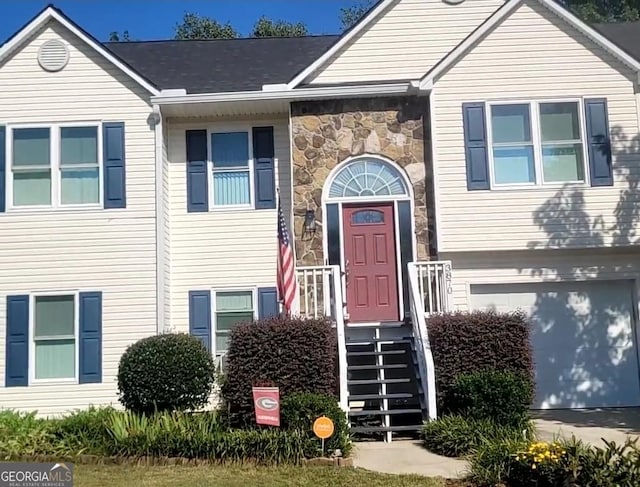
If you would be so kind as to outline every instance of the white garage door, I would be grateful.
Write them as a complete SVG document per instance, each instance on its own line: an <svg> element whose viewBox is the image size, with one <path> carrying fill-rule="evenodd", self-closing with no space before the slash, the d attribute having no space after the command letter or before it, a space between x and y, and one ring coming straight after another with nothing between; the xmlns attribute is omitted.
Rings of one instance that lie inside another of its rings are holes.
<svg viewBox="0 0 640 487"><path fill-rule="evenodd" d="M640 384L635 335L632 283L628 281L592 281L586 282L492 285L471 285L471 304L473 309L492 309L503 312L521 309L529 315L533 324L532 339L536 369L536 395L534 409L640 406Z"/></svg>

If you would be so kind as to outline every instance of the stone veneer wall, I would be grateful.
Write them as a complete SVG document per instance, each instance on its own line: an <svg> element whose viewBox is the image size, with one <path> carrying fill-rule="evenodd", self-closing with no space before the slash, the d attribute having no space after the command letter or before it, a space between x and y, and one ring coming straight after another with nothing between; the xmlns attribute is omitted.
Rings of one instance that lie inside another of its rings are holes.
<svg viewBox="0 0 640 487"><path fill-rule="evenodd" d="M317 222L322 223L322 190L330 171L337 165L349 157L365 154L382 155L394 161L406 171L413 185L415 201L415 226L418 260L428 260L433 253L430 240L433 213L431 161L425 156L431 152L427 140L429 132L425 124L428 119L427 98L404 97L400 98L377 98L298 102L292 104L293 186L294 235L297 260L299 265L325 265L322 242L323 225L318 225L315 236L302 238L302 230L305 212L308 208L315 209Z"/></svg>

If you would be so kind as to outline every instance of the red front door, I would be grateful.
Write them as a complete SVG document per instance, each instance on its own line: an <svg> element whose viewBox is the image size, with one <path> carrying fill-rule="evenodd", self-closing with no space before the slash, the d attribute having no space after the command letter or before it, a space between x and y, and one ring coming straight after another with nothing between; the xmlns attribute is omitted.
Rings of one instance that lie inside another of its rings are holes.
<svg viewBox="0 0 640 487"><path fill-rule="evenodd" d="M394 214L392 203L363 206L344 206L343 213L345 252L346 290L347 305L350 321L357 322L382 321L398 321L398 292L394 229Z"/></svg>

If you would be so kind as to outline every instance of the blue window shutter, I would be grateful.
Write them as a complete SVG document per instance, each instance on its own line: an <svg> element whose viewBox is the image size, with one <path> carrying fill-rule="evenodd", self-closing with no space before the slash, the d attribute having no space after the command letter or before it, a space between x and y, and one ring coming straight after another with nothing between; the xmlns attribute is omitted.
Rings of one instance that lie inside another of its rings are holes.
<svg viewBox="0 0 640 487"><path fill-rule="evenodd" d="M326 204L326 229L327 233L328 265L341 265L341 253L340 228L339 205L335 203Z"/></svg>
<svg viewBox="0 0 640 487"><path fill-rule="evenodd" d="M186 135L187 173L187 212L208 212L208 184L207 161L207 130L187 130Z"/></svg>
<svg viewBox="0 0 640 487"><path fill-rule="evenodd" d="M268 209L276 208L275 173L275 167L274 130L272 126L266 127L253 127L253 151L255 182L255 209Z"/></svg>
<svg viewBox="0 0 640 487"><path fill-rule="evenodd" d="M591 186L613 186L612 156L610 141L607 101L606 99L585 99L587 138Z"/></svg>
<svg viewBox="0 0 640 487"><path fill-rule="evenodd" d="M189 291L189 330L190 334L200 339L203 343L207 350L211 351L211 291Z"/></svg>
<svg viewBox="0 0 640 487"><path fill-rule="evenodd" d="M274 287L258 288L258 315L260 319L264 319L279 316L279 306L277 294L277 288Z"/></svg>
<svg viewBox="0 0 640 487"><path fill-rule="evenodd" d="M6 127L0 125L0 213L5 212L6 194Z"/></svg>
<svg viewBox="0 0 640 487"><path fill-rule="evenodd" d="M468 190L485 190L490 188L488 162L488 147L485 112L485 103L465 103L462 105L463 113L463 118L465 149L467 180L467 186Z"/></svg>
<svg viewBox="0 0 640 487"><path fill-rule="evenodd" d="M103 191L104 201L104 208L126 208L126 182L125 159L125 126L124 122L103 123L103 151L104 185Z"/></svg>
<svg viewBox="0 0 640 487"><path fill-rule="evenodd" d="M6 366L5 387L28 386L29 342L29 295L7 296L6 327Z"/></svg>
<svg viewBox="0 0 640 487"><path fill-rule="evenodd" d="M405 317L410 317L410 311L409 284L408 269L408 263L415 261L413 254L413 241L412 220L413 216L411 212L411 205L409 201L398 201L398 223L400 246L400 250L402 278L402 285Z"/></svg>
<svg viewBox="0 0 640 487"><path fill-rule="evenodd" d="M98 383L102 382L102 292L81 292L79 295L79 383Z"/></svg>

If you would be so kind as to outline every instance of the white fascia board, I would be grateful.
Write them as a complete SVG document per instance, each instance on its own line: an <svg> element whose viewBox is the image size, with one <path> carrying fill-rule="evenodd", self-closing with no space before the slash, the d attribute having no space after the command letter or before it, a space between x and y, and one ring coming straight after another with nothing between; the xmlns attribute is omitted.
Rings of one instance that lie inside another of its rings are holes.
<svg viewBox="0 0 640 487"><path fill-rule="evenodd" d="M54 20L70 31L76 36L104 58L119 69L153 95L158 95L160 91L145 79L121 61L103 46L87 35L77 26L61 15L52 7L48 7L39 15L12 38L0 48L0 62L4 59L49 21Z"/></svg>
<svg viewBox="0 0 640 487"><path fill-rule="evenodd" d="M390 6L398 0L383 0L351 29L345 34L329 49L310 65L306 68L290 81L286 86L290 89L295 88L307 78L319 69L349 42L367 27L381 14Z"/></svg>
<svg viewBox="0 0 640 487"><path fill-rule="evenodd" d="M499 9L483 24L445 57L436 67L420 80L420 90L431 90L438 77L455 63L484 36L505 19L524 0L509 0ZM636 72L640 72L640 62L621 49L607 38L585 23L568 10L552 0L536 0L566 22L593 41Z"/></svg>
<svg viewBox="0 0 640 487"><path fill-rule="evenodd" d="M283 100L316 99L329 98L358 97L392 95L400 95L407 94L411 88L411 82L398 83L344 86L292 89L286 89L278 91L254 91L234 92L176 95L160 94L151 98L152 103L162 105L201 103Z"/></svg>
<svg viewBox="0 0 640 487"><path fill-rule="evenodd" d="M284 90L288 88L286 83L283 83L279 84L265 84L262 86L262 90L265 91L271 91L269 92L276 91L280 91Z"/></svg>

